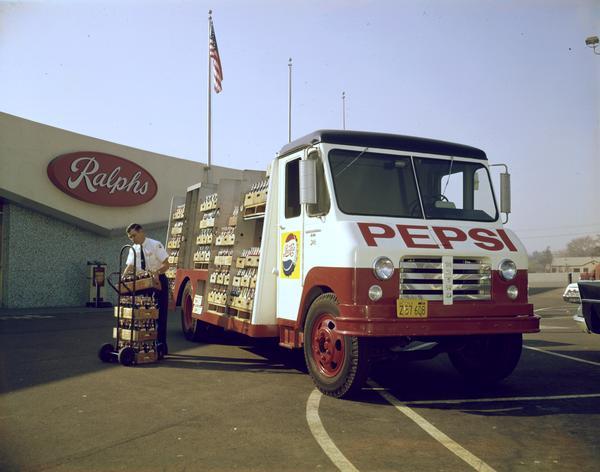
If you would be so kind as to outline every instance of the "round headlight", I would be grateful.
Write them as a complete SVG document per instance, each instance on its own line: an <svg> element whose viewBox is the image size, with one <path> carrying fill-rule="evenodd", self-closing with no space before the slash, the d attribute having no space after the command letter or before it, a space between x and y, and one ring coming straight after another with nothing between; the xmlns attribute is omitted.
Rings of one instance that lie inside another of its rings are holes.
<svg viewBox="0 0 600 472"><path fill-rule="evenodd" d="M506 259L501 261L499 265L499 270L500 274L503 279L508 281L514 279L517 273L517 269L516 265L511 259Z"/></svg>
<svg viewBox="0 0 600 472"><path fill-rule="evenodd" d="M374 285L369 288L368 294L369 298L373 301L377 301L382 298L383 292L381 287L377 285Z"/></svg>
<svg viewBox="0 0 600 472"><path fill-rule="evenodd" d="M507 288L507 295L511 300L515 300L518 296L518 294L519 292L517 287L513 285L512 285Z"/></svg>
<svg viewBox="0 0 600 472"><path fill-rule="evenodd" d="M373 264L373 270L374 274L378 279L382 280L386 280L390 279L393 275L394 271L394 265L391 259L387 257L378 257Z"/></svg>

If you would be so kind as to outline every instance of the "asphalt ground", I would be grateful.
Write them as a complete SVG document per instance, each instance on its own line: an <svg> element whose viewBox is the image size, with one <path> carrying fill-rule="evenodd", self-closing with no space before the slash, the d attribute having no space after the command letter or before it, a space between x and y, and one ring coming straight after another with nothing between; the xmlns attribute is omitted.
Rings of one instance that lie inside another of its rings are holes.
<svg viewBox="0 0 600 472"><path fill-rule="evenodd" d="M501 471L600 471L600 451L597 446L600 429L600 337L581 333L571 318L577 306L561 301L562 290L553 290L531 296L538 314L542 316L542 333L526 336L522 360L512 376L493 388L478 388L465 383L442 354L433 360L410 363L390 362L375 367L369 386L353 401L318 396L305 369L302 354L281 349L271 342L257 342L231 334L218 344L196 344L186 341L181 334L178 313L172 311L169 321L169 356L159 363L131 368L99 362L96 349L110 340L114 320L110 312L61 310L0 316L0 470L125 470L136 471L171 470L261 470L460 471L478 470Z"/></svg>

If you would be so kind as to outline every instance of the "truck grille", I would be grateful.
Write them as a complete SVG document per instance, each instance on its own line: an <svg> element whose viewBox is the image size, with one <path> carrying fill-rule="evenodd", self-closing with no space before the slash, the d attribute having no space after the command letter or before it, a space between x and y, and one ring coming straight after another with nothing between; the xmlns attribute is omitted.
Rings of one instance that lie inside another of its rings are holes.
<svg viewBox="0 0 600 472"><path fill-rule="evenodd" d="M444 300L444 262L446 266L447 275L452 274L451 295L451 301L480 300L491 300L491 267L490 262L482 258L452 257L416 257L412 256L403 258L400 262L400 298L413 298L429 300ZM446 292L450 293L449 284L447 284Z"/></svg>

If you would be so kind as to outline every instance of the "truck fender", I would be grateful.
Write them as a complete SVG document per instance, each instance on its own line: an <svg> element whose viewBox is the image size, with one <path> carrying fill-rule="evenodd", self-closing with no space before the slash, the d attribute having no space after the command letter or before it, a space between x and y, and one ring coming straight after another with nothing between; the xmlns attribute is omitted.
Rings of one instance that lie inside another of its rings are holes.
<svg viewBox="0 0 600 472"><path fill-rule="evenodd" d="M175 306L180 306L182 302L183 290L184 292L185 287L189 281L189 277L185 277L177 288L177 295L176 299ZM193 286L192 289L193 291Z"/></svg>
<svg viewBox="0 0 600 472"><path fill-rule="evenodd" d="M306 287L300 304L296 326L298 330L302 331L304 328L305 319L308 311L310 307L314 300L322 294L327 293L332 293L333 291L330 287L323 285L316 285L307 290L306 291Z"/></svg>

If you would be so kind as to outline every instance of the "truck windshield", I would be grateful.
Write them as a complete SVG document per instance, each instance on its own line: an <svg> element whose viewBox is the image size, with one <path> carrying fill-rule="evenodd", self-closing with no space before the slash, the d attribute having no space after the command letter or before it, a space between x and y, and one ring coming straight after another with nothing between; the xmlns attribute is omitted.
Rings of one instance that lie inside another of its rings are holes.
<svg viewBox="0 0 600 472"><path fill-rule="evenodd" d="M361 151L335 149L329 152L329 161L337 203L340 210L346 214L400 217L424 218L414 176L416 172L425 218L479 221L495 221L498 215L488 171L483 164L458 161L452 159L414 158L414 172L410 156L383 154Z"/></svg>
<svg viewBox="0 0 600 472"><path fill-rule="evenodd" d="M458 161L451 159L446 160L414 157L414 163L419 184L419 188L426 218L431 219L444 219L478 221L490 222L496 220L498 215L489 174L487 169L484 165L477 163Z"/></svg>
<svg viewBox="0 0 600 472"><path fill-rule="evenodd" d="M329 160L338 207L346 214L423 218L410 157L376 153L345 150L330 150Z"/></svg>

